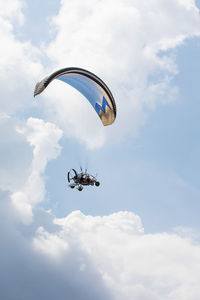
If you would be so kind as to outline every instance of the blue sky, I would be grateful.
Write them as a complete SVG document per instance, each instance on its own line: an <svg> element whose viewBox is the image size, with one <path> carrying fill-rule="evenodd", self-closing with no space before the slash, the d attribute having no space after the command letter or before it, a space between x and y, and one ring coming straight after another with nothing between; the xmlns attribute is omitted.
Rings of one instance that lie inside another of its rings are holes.
<svg viewBox="0 0 200 300"><path fill-rule="evenodd" d="M0 51L0 65L3 74L0 78L1 94L0 133L1 141L0 154L0 236L1 240L0 263L0 298L7 300L40 298L50 300L56 297L71 299L131 299L198 300L200 296L199 282L200 270L200 247L199 242L200 230L199 211L200 207L199 110L200 30L199 1L187 0L150 0L146 3L136 0L110 0L38 1L9 0L5 3L0 0L0 30L2 43ZM57 69L71 66L78 66L93 72L102 78L113 92L117 106L117 117L114 125L103 127L93 110L84 98L71 87L55 80L38 98L33 98L34 86L41 78ZM68 169L73 168L78 169L80 165L99 177L100 187L87 187L81 192L69 189L66 178Z"/></svg>

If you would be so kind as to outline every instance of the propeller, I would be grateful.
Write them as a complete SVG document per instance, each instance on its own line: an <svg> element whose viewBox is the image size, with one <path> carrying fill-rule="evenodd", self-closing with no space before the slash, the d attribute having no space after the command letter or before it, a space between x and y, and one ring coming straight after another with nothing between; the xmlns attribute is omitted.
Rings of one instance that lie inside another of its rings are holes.
<svg viewBox="0 0 200 300"><path fill-rule="evenodd" d="M77 178L77 174L78 175L75 169L70 169L68 172L67 177L68 179L68 183L69 182L74 179Z"/></svg>

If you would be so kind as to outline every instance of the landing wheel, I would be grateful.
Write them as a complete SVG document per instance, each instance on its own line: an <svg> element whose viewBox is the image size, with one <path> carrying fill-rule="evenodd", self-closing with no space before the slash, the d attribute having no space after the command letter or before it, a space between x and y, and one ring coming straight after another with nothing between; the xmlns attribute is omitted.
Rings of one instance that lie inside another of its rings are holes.
<svg viewBox="0 0 200 300"><path fill-rule="evenodd" d="M96 181L95 184L95 186L100 186L100 182Z"/></svg>
<svg viewBox="0 0 200 300"><path fill-rule="evenodd" d="M79 190L77 191L82 191L83 189L82 185L81 187L80 185L77 189Z"/></svg>

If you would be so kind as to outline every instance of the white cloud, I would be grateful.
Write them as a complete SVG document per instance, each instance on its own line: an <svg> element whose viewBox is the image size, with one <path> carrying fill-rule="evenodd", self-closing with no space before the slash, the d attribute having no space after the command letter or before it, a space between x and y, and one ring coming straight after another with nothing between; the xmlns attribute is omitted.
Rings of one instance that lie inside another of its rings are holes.
<svg viewBox="0 0 200 300"><path fill-rule="evenodd" d="M1 162L0 175L1 179L0 186L2 190L10 192L10 196L22 219L26 223L30 222L33 216L32 207L43 200L45 195L45 185L43 175L48 161L55 158L59 155L61 149L57 142L63 133L55 125L38 119L30 118L26 121L19 119L19 114L22 115L26 110L30 111L34 104L33 97L34 84L41 73L42 67L39 61L40 50L32 46L30 42L22 42L17 39L16 33L25 20L22 10L24 2L15 0L0 1L0 33L1 37L0 58L0 63L1 73L0 77L1 97L0 103L1 111L0 119L1 127L0 131L1 143Z"/></svg>
<svg viewBox="0 0 200 300"><path fill-rule="evenodd" d="M37 235L40 237L36 239L34 239L34 246L39 249L43 252L55 258L58 258L61 254L63 252L67 250L68 250L68 243L59 237L55 234L51 234L45 231L43 227L39 227L37 231Z"/></svg>
<svg viewBox="0 0 200 300"><path fill-rule="evenodd" d="M188 237L186 230L184 236L172 233L145 234L140 217L130 212L120 212L106 216L98 217L87 216L79 211L72 212L66 218L54 220L58 227L50 230L52 220L48 219L45 227L39 227L35 233L31 229L35 224L16 229L15 219L13 220L14 212L8 198L0 202L0 221L1 253L0 258L2 279L0 283L0 296L4 299L16 299L16 295L20 295L20 299L35 299L36 296L45 299L55 299L56 294L60 299L64 297L68 299L105 299L114 300L131 299L156 300L160 299L167 300L198 300L200 295L199 283L200 269L200 244ZM35 216L39 212L35 210ZM31 233L26 234L27 229ZM44 213L41 217L46 218ZM7 287L12 285L11 290Z"/></svg>
<svg viewBox="0 0 200 300"><path fill-rule="evenodd" d="M185 239L189 239L187 240L194 242L192 243L196 242L198 243L200 239L200 235L198 231L190 227L187 227L179 226L174 228L174 232L178 233L177 234Z"/></svg>
<svg viewBox="0 0 200 300"><path fill-rule="evenodd" d="M47 163L51 160L56 158L60 154L61 148L58 142L62 135L62 131L52 124L39 119L30 118L25 122L8 116L3 113L0 117L0 138L1 142L0 153L0 189L3 191L9 191L13 203L20 215L22 222L29 223L32 219L33 215L32 208L38 203L44 200L45 194L45 184L43 176Z"/></svg>
<svg viewBox="0 0 200 300"><path fill-rule="evenodd" d="M2 111L8 114L14 114L25 108L30 108L33 103L33 92L34 84L42 72L42 66L39 61L39 57L40 51L31 45L30 42L21 42L16 38L15 33L21 28L19 27L23 22L24 16L22 12L23 2L15 0L4 1L0 0L0 33L1 37L0 58L0 64L1 72L0 76L1 96L0 102L1 110ZM16 20L20 21L16 24Z"/></svg>
<svg viewBox="0 0 200 300"><path fill-rule="evenodd" d="M18 21L18 23L22 25L24 21L24 16L22 12L22 9L24 5L24 2L20 0L7 0L6 2L2 0L0 0L0 17L6 19L4 20L16 21L14 20Z"/></svg>
<svg viewBox="0 0 200 300"><path fill-rule="evenodd" d="M52 300L56 298L63 299L86 300L101 299L107 300L112 299L110 293L98 271L85 251L78 248L75 241L70 244L70 249L68 246L68 241L63 240L55 231L56 225L53 226L49 213L43 212L41 215L40 210L35 209L35 215L34 222L30 225L20 226L15 210L9 199L8 194L0 194L1 198L0 205L0 230L1 248L0 263L1 267L0 276L0 298L13 300L17 297L23 300L28 299L33 300L37 298ZM41 223L45 224L45 230L41 228ZM36 237L34 237L35 233L36 228ZM38 223L40 227L36 227ZM47 221L43 222L44 218Z"/></svg>
<svg viewBox="0 0 200 300"><path fill-rule="evenodd" d="M29 223L32 219L33 215L32 208L38 203L44 200L45 194L45 183L43 177L47 163L51 160L56 158L60 154L61 148L58 142L62 135L62 131L52 124L39 119L30 118L25 122L2 114L0 117L0 137L1 141L0 154L0 190L9 192L13 203L18 212L22 222Z"/></svg>
<svg viewBox="0 0 200 300"><path fill-rule="evenodd" d="M1 142L0 153L0 189L5 191L7 190L11 191L20 187L23 186L30 171L30 165L33 156L31 147L27 142L26 137L21 134L17 132L16 128L24 125L24 122L19 120L15 118L10 117L5 114L0 114L0 138Z"/></svg>
<svg viewBox="0 0 200 300"><path fill-rule="evenodd" d="M61 148L58 143L58 142L62 135L62 131L53 124L49 123L45 123L44 121L39 119L29 118L25 127L17 130L26 136L27 140L33 148L33 159L30 166L30 173L27 180L21 188L14 191L11 196L12 201L15 206L19 212L21 216L24 223L28 223L32 221L33 214L32 211L32 206L44 200L45 194L45 185L43 177L44 172L48 161L56 158L60 154Z"/></svg>
<svg viewBox="0 0 200 300"><path fill-rule="evenodd" d="M52 63L52 70L60 67L77 66L85 68L99 75L108 85L113 93L117 103L118 113L116 123L104 129L89 105L72 88L68 88L62 83L53 83L45 93L46 99L45 103L48 110L48 116L57 122L64 130L67 136L74 136L92 148L101 146L108 137L112 135L112 140L118 140L126 134L136 134L141 125L146 121L146 116L148 111L156 108L159 103L167 103L175 98L177 93L177 88L171 86L171 79L178 71L176 65L176 58L169 50L173 49L182 44L185 39L200 34L200 17L194 1L183 1L175 0L165 1L152 0L145 2L136 0L132 1L112 0L105 1L91 0L84 1L76 0L72 2L62 0L59 13L53 20L53 26L57 33L56 37L47 48L47 53Z"/></svg>
<svg viewBox="0 0 200 300"><path fill-rule="evenodd" d="M113 295L113 299L121 300L122 299L162 299L197 300L200 295L199 281L200 269L200 245L195 244L191 241L176 234L161 233L157 234L145 234L139 217L130 212L120 212L107 216L99 217L85 216L81 212L77 211L62 219L55 219L55 223L61 226L60 230L56 233L50 234L43 229L39 230L34 240L34 246L38 249L46 254L51 258L53 254L62 260L69 255L69 251L73 253L76 248L76 252L81 258L83 253L87 254L95 268L100 273L105 284ZM80 260L80 270L87 270L87 262Z"/></svg>

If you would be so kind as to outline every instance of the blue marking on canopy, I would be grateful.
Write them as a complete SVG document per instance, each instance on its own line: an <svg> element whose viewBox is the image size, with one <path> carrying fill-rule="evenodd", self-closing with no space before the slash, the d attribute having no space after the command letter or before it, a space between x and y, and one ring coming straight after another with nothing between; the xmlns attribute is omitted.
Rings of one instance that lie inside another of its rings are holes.
<svg viewBox="0 0 200 300"><path fill-rule="evenodd" d="M96 102L95 109L99 116L101 110L102 111L105 113L106 111L106 106L107 106L111 109L107 101L103 95L103 98L102 105L100 105L97 103Z"/></svg>
<svg viewBox="0 0 200 300"><path fill-rule="evenodd" d="M76 89L88 99L88 100L95 109L96 111L96 104L101 103L101 101L103 94L102 94L100 89L96 83L87 77L81 75L77 75L67 74L66 75L62 75L56 78L57 79L58 79L65 82L70 85Z"/></svg>

